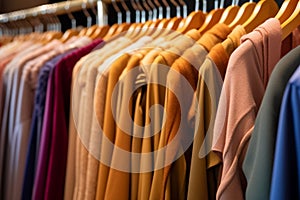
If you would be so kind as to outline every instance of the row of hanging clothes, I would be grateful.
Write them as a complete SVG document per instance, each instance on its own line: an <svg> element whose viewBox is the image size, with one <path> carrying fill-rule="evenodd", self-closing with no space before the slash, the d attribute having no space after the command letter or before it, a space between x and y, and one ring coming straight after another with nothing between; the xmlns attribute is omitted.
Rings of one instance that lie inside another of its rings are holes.
<svg viewBox="0 0 300 200"><path fill-rule="evenodd" d="M4 21L0 26L2 31L0 52L0 199L199 199L299 199L299 132L299 114L300 46L300 0L286 0L280 6L273 0L262 0L257 2L234 3L225 7L225 3L206 13L206 1L194 1L190 7L190 1L112 1L107 7L98 2L98 24L79 28L68 1L62 4L71 25L77 24L62 32L63 23L55 15L53 7L41 17L34 12L28 20L22 13L20 20ZM78 7L84 12L93 10L85 2ZM106 25L110 18L116 19L118 23ZM36 18L40 19L36 26L29 22ZM174 15L170 10L171 5L178 8ZM23 31L24 19L30 30ZM41 20L48 17L55 18L47 21ZM133 15L136 21L129 20Z"/></svg>

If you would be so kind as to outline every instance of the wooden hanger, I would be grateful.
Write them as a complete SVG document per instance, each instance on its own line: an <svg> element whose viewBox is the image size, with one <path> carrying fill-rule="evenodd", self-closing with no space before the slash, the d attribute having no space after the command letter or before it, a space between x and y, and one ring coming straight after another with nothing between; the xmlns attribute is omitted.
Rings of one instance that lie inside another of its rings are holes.
<svg viewBox="0 0 300 200"><path fill-rule="evenodd" d="M165 26L166 28L168 21L171 19L166 19L163 23L162 20L164 19L158 19L155 21L153 21L148 30L146 33L146 35L152 35L156 30L160 30L155 28L158 28L161 23L163 24L160 26L164 27Z"/></svg>
<svg viewBox="0 0 300 200"><path fill-rule="evenodd" d="M240 8L235 18L228 26L232 29L238 25L240 25L247 21L252 14L256 5L256 3L252 2L245 2Z"/></svg>
<svg viewBox="0 0 300 200"><path fill-rule="evenodd" d="M200 27L199 32L202 34L209 30L210 29L216 24L219 22L222 15L224 11L224 9L222 8L218 8L220 9L215 9L209 12L206 17L205 20L204 24Z"/></svg>
<svg viewBox="0 0 300 200"><path fill-rule="evenodd" d="M277 3L273 0L260 0L256 5L254 11L248 20L244 23L243 22L243 26L248 34L250 32L253 30L261 24L267 19L275 16L279 9Z"/></svg>
<svg viewBox="0 0 300 200"><path fill-rule="evenodd" d="M182 19L181 17L175 17L171 19L166 28L159 36L160 37L166 37L164 36L168 35L172 33L178 28L180 23L181 23Z"/></svg>
<svg viewBox="0 0 300 200"><path fill-rule="evenodd" d="M144 36L149 29L151 24L152 24L152 21L148 20L150 21L144 22L146 23L141 23L139 26L138 24L137 31L135 34L131 34L133 35L129 38L135 39L133 40L140 38L142 36Z"/></svg>
<svg viewBox="0 0 300 200"><path fill-rule="evenodd" d="M70 38L79 34L78 30L74 29L69 29L66 31L65 32L61 38L60 41L64 43L70 39Z"/></svg>
<svg viewBox="0 0 300 200"><path fill-rule="evenodd" d="M183 27L179 28L177 31L184 34L185 33L192 29L197 29L201 27L205 21L205 16L202 11L193 11L193 12L189 14L187 18L186 18L184 22Z"/></svg>
<svg viewBox="0 0 300 200"><path fill-rule="evenodd" d="M158 25L156 30L155 31L151 36L151 37L156 38L160 36L165 30L166 29L168 24L171 20L172 19L162 19Z"/></svg>
<svg viewBox="0 0 300 200"><path fill-rule="evenodd" d="M128 31L128 33L124 36L128 38L133 38L139 34L141 31L142 33L143 26L147 23L138 23L133 31L133 32Z"/></svg>
<svg viewBox="0 0 300 200"><path fill-rule="evenodd" d="M119 24L113 24L109 29L107 33L104 37L103 39L106 40L112 37L113 35L116 31L119 26Z"/></svg>
<svg viewBox="0 0 300 200"><path fill-rule="evenodd" d="M229 25L235 18L239 10L239 6L235 5L230 5L232 6L229 6L225 9L219 22L219 23L223 23L227 25Z"/></svg>
<svg viewBox="0 0 300 200"><path fill-rule="evenodd" d="M117 29L113 35L113 36L117 36L116 35L128 30L130 26L130 24L128 23L123 23L119 25Z"/></svg>
<svg viewBox="0 0 300 200"><path fill-rule="evenodd" d="M93 40L97 38L103 38L107 33L110 27L107 25L106 26L102 26L97 28L91 36L90 38L94 39Z"/></svg>
<svg viewBox="0 0 300 200"><path fill-rule="evenodd" d="M285 0L281 6L281 7L275 17L275 18L279 20L281 24L287 19L291 16L297 5L298 0Z"/></svg>
<svg viewBox="0 0 300 200"><path fill-rule="evenodd" d="M89 28L84 27L86 28L81 29L78 35L81 36L85 36L88 29Z"/></svg>
<svg viewBox="0 0 300 200"><path fill-rule="evenodd" d="M94 25L90 27L89 27L86 32L85 36L90 37L91 37L98 27L98 25Z"/></svg>
<svg viewBox="0 0 300 200"><path fill-rule="evenodd" d="M61 32L53 31L47 31L49 32L45 32L45 37L44 37L42 42L47 43L53 40L54 39L60 39L62 37L62 33Z"/></svg>
<svg viewBox="0 0 300 200"><path fill-rule="evenodd" d="M179 26L179 25L181 22L183 18L181 17L173 17L169 22L167 26L167 29L172 30L176 30Z"/></svg>
<svg viewBox="0 0 300 200"><path fill-rule="evenodd" d="M300 25L300 1L298 1L297 5L294 11L290 17L285 21L281 24L282 32L282 38L283 40L295 29Z"/></svg>

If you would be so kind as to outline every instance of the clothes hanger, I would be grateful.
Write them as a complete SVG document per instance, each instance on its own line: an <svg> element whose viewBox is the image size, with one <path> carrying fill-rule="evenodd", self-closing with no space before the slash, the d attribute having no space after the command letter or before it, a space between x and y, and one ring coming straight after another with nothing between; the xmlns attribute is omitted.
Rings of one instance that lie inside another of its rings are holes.
<svg viewBox="0 0 300 200"><path fill-rule="evenodd" d="M127 35L126 33L125 37L130 38L134 35L138 34L141 30L142 26L140 23L140 12L134 0L129 1L131 2L131 7L132 5L134 12L135 10L135 23L132 23L128 30Z"/></svg>
<svg viewBox="0 0 300 200"><path fill-rule="evenodd" d="M70 1L67 1L65 7L65 9L69 19L70 19L71 23L71 27L72 29L76 29L77 25L77 23L76 19L73 15L71 11L70 13Z"/></svg>
<svg viewBox="0 0 300 200"><path fill-rule="evenodd" d="M90 38L94 40L95 39L99 38L103 38L107 33L110 27L107 25L103 26L97 26L97 27L96 29L90 37Z"/></svg>
<svg viewBox="0 0 300 200"><path fill-rule="evenodd" d="M186 4L185 1L181 0L178 0L179 3L182 7L182 11L183 11L182 15L178 16L176 17L180 17L183 16L181 17L186 18L188 15L188 9Z"/></svg>
<svg viewBox="0 0 300 200"><path fill-rule="evenodd" d="M297 5L298 0L285 0L281 6L281 7L278 12L274 18L278 19L279 20L281 24L287 19L291 16Z"/></svg>
<svg viewBox="0 0 300 200"><path fill-rule="evenodd" d="M273 0L262 0L257 3L253 12L249 19L242 25L245 29L247 33L251 32L253 30L269 18L274 17L277 13L279 9L277 3Z"/></svg>
<svg viewBox="0 0 300 200"><path fill-rule="evenodd" d="M97 13L97 9L96 11L95 7L93 3L93 0L89 0L87 1L90 6L90 8L95 17L96 21L96 24L99 24L99 18Z"/></svg>
<svg viewBox="0 0 300 200"><path fill-rule="evenodd" d="M120 23L122 23L122 14L118 6L117 5L115 0L112 0L111 2L115 11L117 12L118 19L117 23L112 25L109 29L107 33L103 38L105 40L109 39L110 38L114 35L115 35L115 34L120 25L124 26L125 25Z"/></svg>
<svg viewBox="0 0 300 200"><path fill-rule="evenodd" d="M176 10L176 16L179 17L181 16L181 8L179 4L174 0L170 0L171 3L175 6Z"/></svg>
<svg viewBox="0 0 300 200"><path fill-rule="evenodd" d="M218 8L216 7L217 1L215 0L215 9L211 11L207 14L204 22L202 26L200 27L199 32L202 34L209 30L211 28L217 23L219 22L222 15L224 11L224 8Z"/></svg>
<svg viewBox="0 0 300 200"><path fill-rule="evenodd" d="M182 17L174 17L168 22L170 23L168 23L166 28L169 30L176 30L179 26L179 25L183 19Z"/></svg>
<svg viewBox="0 0 300 200"><path fill-rule="evenodd" d="M147 0L147 2L151 8L152 10L153 15L152 18L153 22L154 21L158 19L158 14L157 9L154 3L153 4L151 0Z"/></svg>
<svg viewBox="0 0 300 200"><path fill-rule="evenodd" d="M70 38L79 34L79 32L75 29L70 29L66 30L64 34L62 36L60 40L60 41L64 43L70 39Z"/></svg>
<svg viewBox="0 0 300 200"><path fill-rule="evenodd" d="M98 26L99 25L93 25L92 27L92 18L88 11L87 12L86 3L85 1L82 1L82 5L81 6L84 14L87 19L87 29L85 35L86 36L91 38L95 31L97 30Z"/></svg>
<svg viewBox="0 0 300 200"><path fill-rule="evenodd" d="M297 5L294 11L290 17L281 24L282 32L282 40L284 40L289 34L293 32L293 30L297 28L300 24L300 1L298 1Z"/></svg>
<svg viewBox="0 0 300 200"><path fill-rule="evenodd" d="M165 8L166 8L165 18L170 19L171 17L171 8L169 4L166 0L162 0L162 4L163 3ZM161 19L164 17L160 18Z"/></svg>
<svg viewBox="0 0 300 200"><path fill-rule="evenodd" d="M236 2L233 0L232 3L232 5L228 6L224 11L220 20L219 23L223 23L228 25L233 21L236 16L238 12L240 7L238 6L238 2ZM221 0L221 8L224 8L224 0Z"/></svg>
<svg viewBox="0 0 300 200"><path fill-rule="evenodd" d="M196 0L195 7L195 11L191 12L187 17L182 20L178 26L177 31L183 34L187 32L192 29L196 29L200 28L203 24L205 20L205 16L203 12L199 10L199 0ZM203 9L206 10L206 7Z"/></svg>
<svg viewBox="0 0 300 200"><path fill-rule="evenodd" d="M154 21L153 18L153 12L151 7L149 6L147 1L145 0L143 0L142 3L143 6L147 12L148 16L148 21Z"/></svg>
<svg viewBox="0 0 300 200"><path fill-rule="evenodd" d="M139 1L140 0L136 0L137 7L138 7L141 13L141 23L145 23L147 21L146 18L146 11L142 5Z"/></svg>
<svg viewBox="0 0 300 200"><path fill-rule="evenodd" d="M89 28L92 26L92 18L88 11L87 10L86 6L87 6L85 1L82 1L81 7L84 14L87 20L87 24L86 27ZM95 30L94 27L93 30Z"/></svg>
<svg viewBox="0 0 300 200"><path fill-rule="evenodd" d="M113 34L113 36L115 36L123 32L128 30L129 29L131 24L126 22L124 23L122 23L122 21L123 19L121 10L115 1L115 0L113 2L114 7L118 14L118 23L119 25L117 29Z"/></svg>
<svg viewBox="0 0 300 200"><path fill-rule="evenodd" d="M238 25L240 25L247 21L249 19L253 12L256 5L256 3L252 2L245 2L240 8L235 18L228 26L232 29Z"/></svg>
<svg viewBox="0 0 300 200"><path fill-rule="evenodd" d="M159 19L163 19L163 8L158 0L154 0L154 4L158 7L158 14L157 18Z"/></svg>
<svg viewBox="0 0 300 200"><path fill-rule="evenodd" d="M126 15L126 23L131 23L131 14L130 10L126 4L125 1L119 1L121 2L121 6L124 8Z"/></svg>

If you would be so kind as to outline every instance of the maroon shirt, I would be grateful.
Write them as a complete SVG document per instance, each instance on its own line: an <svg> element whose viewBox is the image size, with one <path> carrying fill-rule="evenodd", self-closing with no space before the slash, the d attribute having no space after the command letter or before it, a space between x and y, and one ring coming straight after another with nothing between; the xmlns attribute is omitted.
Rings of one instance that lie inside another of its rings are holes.
<svg viewBox="0 0 300 200"><path fill-rule="evenodd" d="M72 76L72 72L75 65L81 58L89 53L98 45L104 41L99 39L94 41L90 44L73 52L64 58L56 65L54 70L50 77L48 84L46 105L45 110L44 120L39 157L36 176L33 191L33 199L39 200L40 199L50 200L55 199L63 199L64 193L64 187L66 171L66 167L68 144L68 129L70 105L70 95Z"/></svg>

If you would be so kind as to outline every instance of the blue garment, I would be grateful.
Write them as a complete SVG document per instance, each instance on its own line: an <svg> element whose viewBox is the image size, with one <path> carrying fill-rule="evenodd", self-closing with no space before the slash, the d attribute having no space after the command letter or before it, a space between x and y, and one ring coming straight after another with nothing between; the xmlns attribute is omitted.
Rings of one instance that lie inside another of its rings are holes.
<svg viewBox="0 0 300 200"><path fill-rule="evenodd" d="M300 199L300 67L298 67L296 71L290 79L285 91L281 107L278 129L277 136L272 178L270 199Z"/></svg>
<svg viewBox="0 0 300 200"><path fill-rule="evenodd" d="M33 115L30 131L30 138L28 150L26 158L26 165L23 185L22 196L23 200L27 199L31 199L32 195L32 190L34 182L36 168L38 155L40 145L40 139L42 131L43 120L45 104L47 91L47 85L50 72L54 69L55 65L64 57L70 53L70 51L59 55L55 57L46 63L42 68L39 73L37 89L35 95Z"/></svg>

